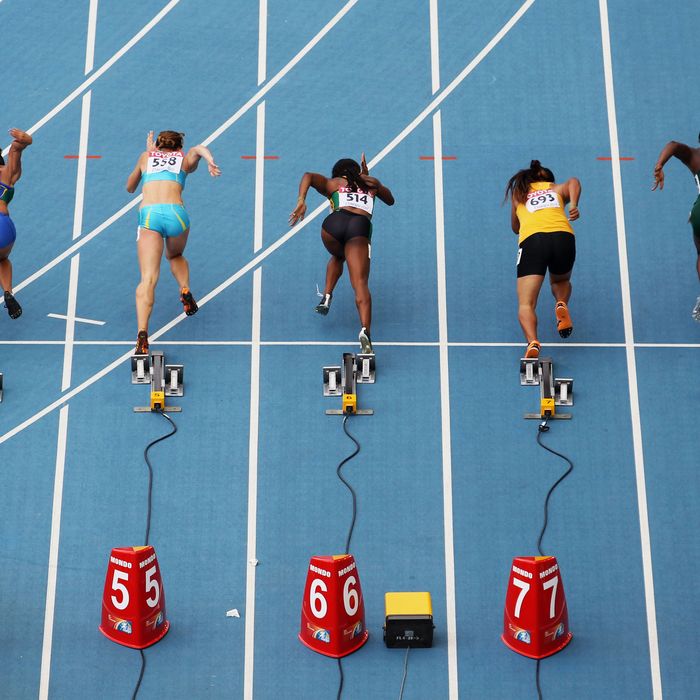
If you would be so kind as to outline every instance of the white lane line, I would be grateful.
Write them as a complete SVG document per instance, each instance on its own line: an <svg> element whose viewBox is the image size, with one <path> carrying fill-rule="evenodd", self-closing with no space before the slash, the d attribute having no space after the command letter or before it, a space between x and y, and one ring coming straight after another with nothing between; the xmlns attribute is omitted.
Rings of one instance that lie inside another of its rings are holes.
<svg viewBox="0 0 700 700"><path fill-rule="evenodd" d="M651 677L654 700L662 700L662 688L654 590L653 570L645 478L642 432L638 393L631 296L627 252L623 194L619 154L619 149L607 0L599 0L602 46L603 56L612 171L623 310L631 419L632 426L643 570Z"/></svg>
<svg viewBox="0 0 700 700"><path fill-rule="evenodd" d="M433 114L434 195L435 199L435 224L437 296L439 340L442 472L443 484L443 517L448 669L449 700L459 700L459 675L458 671L454 537L451 436L450 389L447 306L444 204L444 185L443 176L441 114L439 110ZM432 95L436 94L440 88L438 0L430 0L429 13L431 79Z"/></svg>
<svg viewBox="0 0 700 700"><path fill-rule="evenodd" d="M89 319L75 316L71 319L76 322L80 322L88 324L103 326L106 323L103 321ZM65 315L53 313L48 313L47 317L53 318L61 320L68 320L69 316ZM74 344L78 344L78 342L74 340Z"/></svg>
<svg viewBox="0 0 700 700"><path fill-rule="evenodd" d="M311 340L293 341L289 340L279 341L261 341L261 346L341 346L353 345L357 343L353 339L342 341L327 341ZM248 340L218 341L214 340L198 341L159 340L159 345L206 346L249 346L252 342ZM573 348L626 348L624 343L542 343L542 347L554 347L558 349ZM453 348L468 347L498 348L505 347L522 347L523 342L465 342L451 341L446 344ZM375 345L390 347L438 347L440 342L434 341L372 341ZM65 341L59 340L12 340L4 341L0 340L0 346L63 345ZM95 346L133 346L133 340L87 340L83 341L75 341L74 345ZM636 344L635 347L670 348L700 348L700 344L657 345L647 344ZM76 317L76 321L103 325L104 322ZM65 319L65 316L54 314L46 314L50 316Z"/></svg>
<svg viewBox="0 0 700 700"><path fill-rule="evenodd" d="M205 145L209 145L229 128L249 110L303 58L345 15L359 0L350 0L318 33L314 38L293 57L264 87L260 89L239 109L202 142ZM59 255L28 277L15 287L15 292L19 292L86 244L140 203L143 195L138 195L127 204L88 234L82 236L81 240Z"/></svg>
<svg viewBox="0 0 700 700"><path fill-rule="evenodd" d="M323 212L327 212L328 203L322 203L308 215L277 240L252 258L249 262L203 297L199 302L200 307L220 294L286 243ZM0 436L0 444L8 440L52 411L108 374L131 357L131 351L129 351L87 379L83 383ZM419 123L416 119L424 120L430 112L424 109L419 116L373 159L372 163L376 164L393 150ZM489 43L491 51L505 34L504 30L509 30L535 0L528 0ZM187 318L183 312L152 334L149 339L153 342ZM474 68L473 61L468 65L472 67L468 72L465 68L459 75L461 83ZM457 84L454 79L446 89L453 91ZM430 105L438 104L442 101L439 96ZM483 51L478 55L481 61L485 55Z"/></svg>
<svg viewBox="0 0 700 700"><path fill-rule="evenodd" d="M98 0L90 0L87 37L86 42L86 54L84 74L86 75L92 71L94 67L94 59L96 36L96 31L98 4Z"/></svg>
<svg viewBox="0 0 700 700"><path fill-rule="evenodd" d="M72 365L74 341L75 323L75 317L77 302L77 293L79 273L79 265L80 255L76 254L71 260L69 281L68 300L66 319L65 338L62 380L61 390L64 391L70 387L72 372Z"/></svg>
<svg viewBox="0 0 700 700"><path fill-rule="evenodd" d="M32 135L59 113L116 63L126 53L132 48L178 4L181 0L171 0L168 4L131 39L86 80L36 123L26 130ZM6 155L9 150L9 145L1 154Z"/></svg>
<svg viewBox="0 0 700 700"><path fill-rule="evenodd" d="M259 266L253 274L250 389L248 491L247 514L247 548L244 661L244 700L253 700L254 676L255 627L256 576L257 543L258 458L259 440L260 365L261 359L260 341L261 337L262 271ZM265 122L265 100L257 106L255 186L253 252L257 253L263 246ZM267 0L259 0L259 19L258 86L266 79L267 15Z"/></svg>
<svg viewBox="0 0 700 700"><path fill-rule="evenodd" d="M63 485L64 478L68 417L69 406L62 406L59 416L59 423L54 484L51 531L46 595L39 696L39 700L46 700L49 696L49 690L52 648L52 640L58 567Z"/></svg>

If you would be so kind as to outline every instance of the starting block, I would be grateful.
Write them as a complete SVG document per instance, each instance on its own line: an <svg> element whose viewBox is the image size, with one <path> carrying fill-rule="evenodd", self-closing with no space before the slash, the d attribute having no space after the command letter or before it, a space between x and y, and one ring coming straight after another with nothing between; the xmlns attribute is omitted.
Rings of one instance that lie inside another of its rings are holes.
<svg viewBox="0 0 700 700"><path fill-rule="evenodd" d="M375 354L363 354L343 353L343 366L329 366L323 367L323 390L324 396L342 396L342 409L328 409L324 412L328 415L373 415L373 409L357 409L357 393L356 384L361 383L375 383Z"/></svg>
<svg viewBox="0 0 700 700"><path fill-rule="evenodd" d="M163 351L152 351L147 355L135 355L131 357L132 384L144 384L151 383L150 406L140 407L134 407L134 412L149 412L153 411L174 412L180 412L182 407L165 406L165 396L175 396L180 397L184 395L184 365L165 365Z"/></svg>
<svg viewBox="0 0 700 700"><path fill-rule="evenodd" d="M559 420L571 419L572 415L564 413L556 413L555 406L573 406L573 378L553 378L553 363L551 358L520 358L520 383L524 386L531 386L540 385L540 413L526 413L523 418L542 420L542 419Z"/></svg>

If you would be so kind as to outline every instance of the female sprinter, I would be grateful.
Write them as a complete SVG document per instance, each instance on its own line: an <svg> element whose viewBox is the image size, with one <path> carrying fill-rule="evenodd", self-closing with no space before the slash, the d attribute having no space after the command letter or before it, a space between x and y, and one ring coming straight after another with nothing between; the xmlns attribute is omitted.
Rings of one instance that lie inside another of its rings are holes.
<svg viewBox="0 0 700 700"><path fill-rule="evenodd" d="M373 353L370 333L371 329L371 296L368 285L370 266L370 244L372 233L371 219L375 197L390 206L394 204L394 198L390 190L376 178L369 175L363 153L360 164L351 159L341 159L333 166L331 179L317 173L305 172L301 179L297 203L289 218L291 226L303 219L307 209L305 198L310 187L329 198L333 212L322 222L321 234L322 242L331 256L327 266L325 287L322 299L315 310L325 316L330 308L333 291L343 271L343 262L347 262L351 285L355 292L355 298L361 325L359 336L362 353Z"/></svg>
<svg viewBox="0 0 700 700"><path fill-rule="evenodd" d="M221 172L208 149L201 145L194 146L184 155L182 151L184 134L172 131L162 131L154 144L152 131L148 134L147 151L141 154L134 169L127 179L126 188L129 193L134 193L139 183L143 179L143 199L140 206L137 239L137 250L141 275L141 280L136 290L136 303L138 332L135 354L144 354L148 352L148 323L153 308L155 287L159 277L161 260L164 248L173 275L180 286L180 299L187 315L193 315L199 309L189 289L189 265L183 254L188 238L190 221L182 200L182 192L187 174L195 172L201 158L206 159L210 176L217 177Z"/></svg>
<svg viewBox="0 0 700 700"><path fill-rule="evenodd" d="M505 199L511 198L511 224L514 233L518 235L517 280L517 290L519 306L519 320L528 344L525 357L535 358L539 357L540 344L537 338L537 319L535 311L539 293L548 269L551 287L555 300L555 313L559 335L565 339L572 333L573 327L567 306L572 288L570 280L575 259L575 240L573 230L569 222L579 218L578 203L582 186L577 178L571 178L562 184L556 184L554 176L550 170L541 166L539 160L532 160L529 169L521 170L510 178L506 188ZM567 218L565 207L569 203L569 213Z"/></svg>
<svg viewBox="0 0 700 700"><path fill-rule="evenodd" d="M14 244L16 236L15 227L9 215L8 206L14 196L14 186L21 176L22 172L21 159L22 151L32 143L32 138L29 134L13 128L8 131L13 139L9 151L6 163L0 153L0 283L4 291L4 301L10 318L15 319L21 315L22 309L12 293L12 266L9 256Z"/></svg>
<svg viewBox="0 0 700 700"><path fill-rule="evenodd" d="M654 169L654 183L652 191L658 188L663 191L664 183L664 176L663 167L671 157L677 157L693 174L700 193L700 148L693 148L685 144L674 141L670 141L661 151ZM688 220L693 230L693 238L697 253L696 269L700 279L700 194L699 195L691 210ZM691 313L693 319L700 322L700 298L699 296Z"/></svg>

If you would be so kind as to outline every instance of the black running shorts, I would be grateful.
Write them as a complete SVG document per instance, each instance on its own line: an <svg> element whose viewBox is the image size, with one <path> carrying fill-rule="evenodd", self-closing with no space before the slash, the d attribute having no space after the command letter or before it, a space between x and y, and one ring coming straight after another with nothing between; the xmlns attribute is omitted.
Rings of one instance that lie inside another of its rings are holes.
<svg viewBox="0 0 700 700"><path fill-rule="evenodd" d="M566 274L572 270L576 256L575 243L575 236L569 232L534 233L526 238L518 249L517 268L517 278L529 275L537 275L544 276L548 269L551 274L558 275Z"/></svg>
<svg viewBox="0 0 700 700"><path fill-rule="evenodd" d="M322 228L334 237L334 239L344 246L347 241L353 238L361 236L371 240L372 226L370 219L362 214L357 214L343 209L339 209L331 213L322 223Z"/></svg>

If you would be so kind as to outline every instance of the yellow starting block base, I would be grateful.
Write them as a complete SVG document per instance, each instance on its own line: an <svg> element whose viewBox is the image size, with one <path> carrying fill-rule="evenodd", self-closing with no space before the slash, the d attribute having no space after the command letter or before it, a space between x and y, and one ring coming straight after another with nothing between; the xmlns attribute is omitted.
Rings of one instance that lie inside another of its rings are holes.
<svg viewBox="0 0 700 700"><path fill-rule="evenodd" d="M385 597L385 614L384 639L386 646L390 648L421 647L426 648L432 646L434 626L433 622L431 596L429 592L386 592Z"/></svg>

